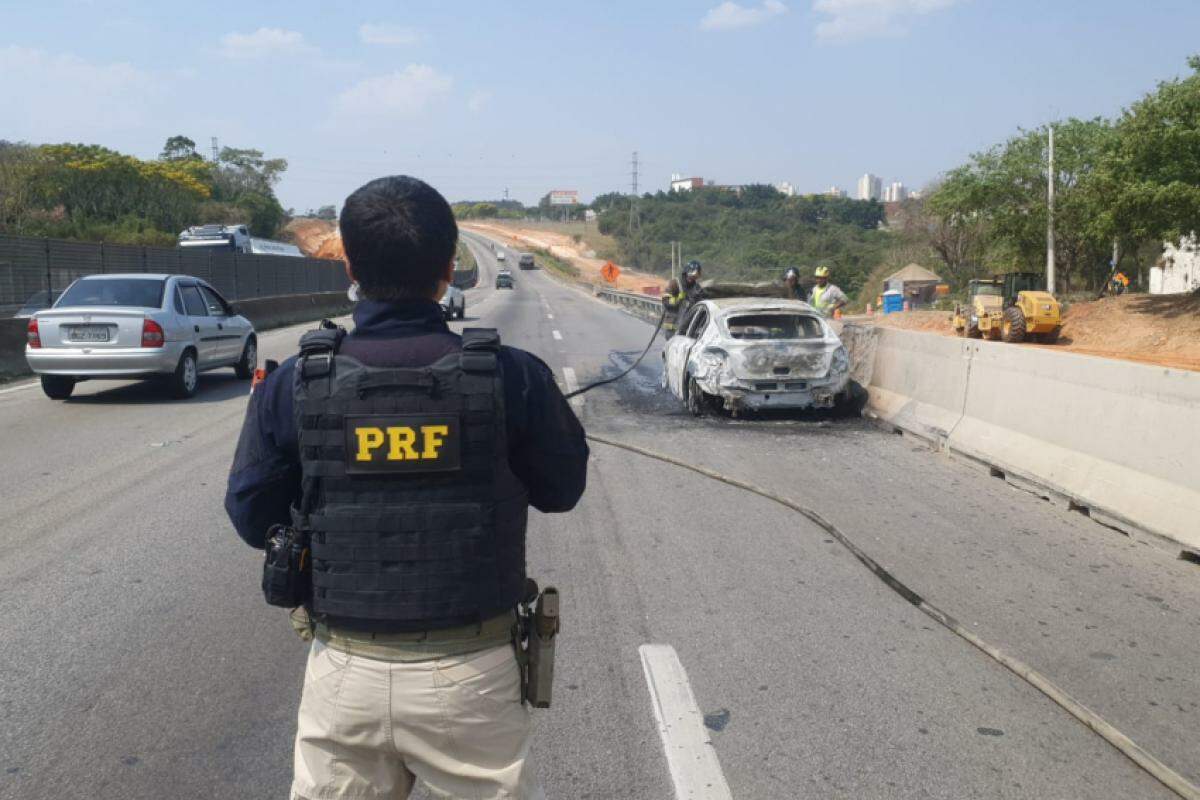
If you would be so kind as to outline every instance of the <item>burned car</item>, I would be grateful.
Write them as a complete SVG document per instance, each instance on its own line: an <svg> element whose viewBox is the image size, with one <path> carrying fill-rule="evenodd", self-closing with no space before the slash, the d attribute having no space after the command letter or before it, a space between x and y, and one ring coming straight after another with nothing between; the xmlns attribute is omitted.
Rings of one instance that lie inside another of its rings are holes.
<svg viewBox="0 0 1200 800"><path fill-rule="evenodd" d="M813 307L801 301L768 298L734 297L699 301L686 314L664 350L663 385L695 415L721 409L735 413L744 410L830 408L848 399L850 365L848 353L838 336Z"/></svg>

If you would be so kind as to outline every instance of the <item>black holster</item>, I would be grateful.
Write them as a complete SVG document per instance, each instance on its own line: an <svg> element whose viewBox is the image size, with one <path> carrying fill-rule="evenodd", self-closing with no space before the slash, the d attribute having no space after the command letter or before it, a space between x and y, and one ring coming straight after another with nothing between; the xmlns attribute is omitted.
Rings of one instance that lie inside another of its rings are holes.
<svg viewBox="0 0 1200 800"><path fill-rule="evenodd" d="M275 525L269 529L266 541L262 586L265 600L270 605L288 608L294 608L310 603L312 590L311 571L311 555L308 535L291 526Z"/></svg>

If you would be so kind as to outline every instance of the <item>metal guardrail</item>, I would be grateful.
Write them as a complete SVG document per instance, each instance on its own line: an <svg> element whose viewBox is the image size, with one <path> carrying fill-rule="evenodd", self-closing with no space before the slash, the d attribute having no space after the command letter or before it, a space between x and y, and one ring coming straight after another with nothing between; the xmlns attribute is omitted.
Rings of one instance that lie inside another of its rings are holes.
<svg viewBox="0 0 1200 800"><path fill-rule="evenodd" d="M595 296L610 303L624 307L639 316L658 318L662 310L661 298L643 294L616 290L600 287L595 287Z"/></svg>

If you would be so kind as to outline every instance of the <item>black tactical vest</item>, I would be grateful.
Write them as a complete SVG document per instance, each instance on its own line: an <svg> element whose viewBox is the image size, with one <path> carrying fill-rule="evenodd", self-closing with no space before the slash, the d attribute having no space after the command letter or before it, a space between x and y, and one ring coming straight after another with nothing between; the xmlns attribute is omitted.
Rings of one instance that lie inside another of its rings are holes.
<svg viewBox="0 0 1200 800"><path fill-rule="evenodd" d="M461 350L422 368L373 368L338 352L343 331L325 329L304 334L295 375L295 409L303 477L302 502L293 512L295 525L312 534L312 613L332 625L375 631L430 630L481 621L516 607L526 585L524 544L528 508L527 491L508 465L503 385L496 361L501 341L493 329L464 330Z"/></svg>

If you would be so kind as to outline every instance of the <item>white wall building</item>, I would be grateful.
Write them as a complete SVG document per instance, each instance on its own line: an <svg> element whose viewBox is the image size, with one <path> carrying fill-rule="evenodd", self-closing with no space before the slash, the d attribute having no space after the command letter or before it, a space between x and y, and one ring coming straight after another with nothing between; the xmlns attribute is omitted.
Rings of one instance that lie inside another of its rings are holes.
<svg viewBox="0 0 1200 800"><path fill-rule="evenodd" d="M857 189L857 199L862 200L877 200L881 199L882 193L882 179L870 173L866 173L859 179Z"/></svg>
<svg viewBox="0 0 1200 800"><path fill-rule="evenodd" d="M826 195L837 198L845 198L847 195L846 191L836 186L830 186L825 193Z"/></svg>
<svg viewBox="0 0 1200 800"><path fill-rule="evenodd" d="M703 187L705 184L703 177L683 177L679 172L671 175L670 188L670 192L685 191L689 191L693 189Z"/></svg>
<svg viewBox="0 0 1200 800"><path fill-rule="evenodd" d="M774 188L782 194L789 197L794 197L797 193L795 187L787 181L785 181L774 184Z"/></svg>
<svg viewBox="0 0 1200 800"><path fill-rule="evenodd" d="M905 200L908 195L907 190L902 182L896 181L888 185L883 194L883 200L886 202L899 202Z"/></svg>
<svg viewBox="0 0 1200 800"><path fill-rule="evenodd" d="M1149 290L1151 294L1175 294L1184 293L1200 289L1200 240L1195 235L1183 238L1177 246L1173 243L1165 243L1163 253L1157 264L1150 269L1149 282Z"/></svg>

